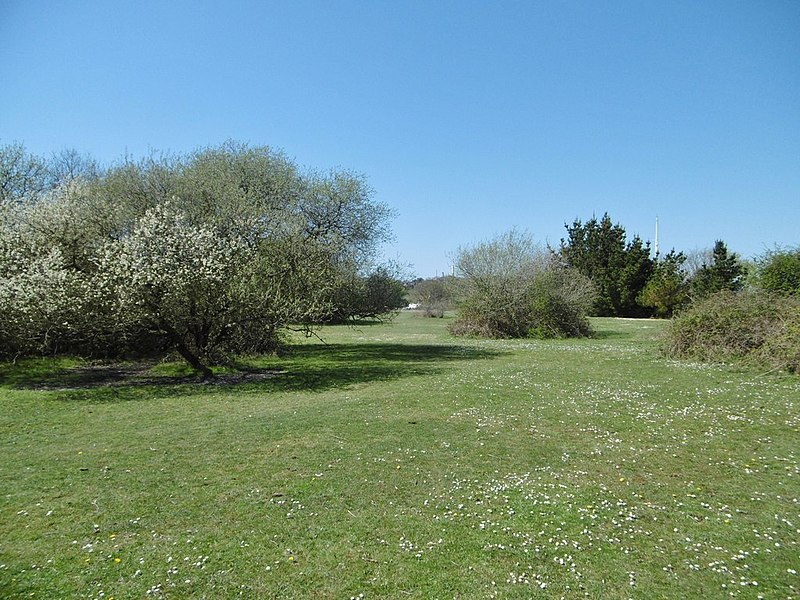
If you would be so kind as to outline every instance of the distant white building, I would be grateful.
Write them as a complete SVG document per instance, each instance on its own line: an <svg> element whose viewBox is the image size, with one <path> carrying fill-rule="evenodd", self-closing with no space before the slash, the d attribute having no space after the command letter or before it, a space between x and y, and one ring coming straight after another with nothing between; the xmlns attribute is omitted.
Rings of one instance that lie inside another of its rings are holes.
<svg viewBox="0 0 800 600"><path fill-rule="evenodd" d="M406 310L415 310L419 309L421 305L418 303L410 303L406 308Z"/></svg>

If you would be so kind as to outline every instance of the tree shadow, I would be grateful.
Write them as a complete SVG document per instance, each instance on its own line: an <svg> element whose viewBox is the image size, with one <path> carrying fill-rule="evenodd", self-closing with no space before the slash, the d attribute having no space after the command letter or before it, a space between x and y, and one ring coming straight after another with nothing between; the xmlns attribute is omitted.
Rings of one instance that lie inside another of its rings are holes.
<svg viewBox="0 0 800 600"><path fill-rule="evenodd" d="M594 330L590 337L591 339L602 340L620 340L632 337L631 336L631 333L626 331L612 330Z"/></svg>
<svg viewBox="0 0 800 600"><path fill-rule="evenodd" d="M503 353L498 351L459 345L419 345L368 343L362 344L290 345L280 357L250 359L237 362L230 371L220 374L216 380L205 382L195 375L154 375L150 370L154 363L126 363L60 368L45 373L40 369L5 369L0 374L0 383L13 388L54 392L57 399L67 401L117 402L203 394L260 394L280 392L320 392L368 382L390 380L445 371L450 363L467 360L493 359Z"/></svg>
<svg viewBox="0 0 800 600"><path fill-rule="evenodd" d="M444 372L448 363L459 361L495 358L502 353L496 351L460 345L416 345L376 343L372 344L336 344L292 347L288 356L286 373L261 384L276 390L321 391L332 388L339 388L362 382L397 379L417 375Z"/></svg>

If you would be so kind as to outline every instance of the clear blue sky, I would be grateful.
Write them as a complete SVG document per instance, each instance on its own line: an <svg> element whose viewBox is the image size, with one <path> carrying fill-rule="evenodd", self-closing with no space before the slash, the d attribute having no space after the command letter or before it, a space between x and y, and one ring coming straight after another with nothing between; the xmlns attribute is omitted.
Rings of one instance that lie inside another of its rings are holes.
<svg viewBox="0 0 800 600"><path fill-rule="evenodd" d="M380 199L396 209L395 241L385 249L388 256L412 264L417 275L428 276L450 270L452 252L517 226L542 242L559 243L566 223L607 212L631 234L652 240L658 214L662 249L690 250L709 247L720 237L745 258L775 246L800 244L800 2L767 0L586 2L482 1L228 1L0 0L0 143L19 141L37 155L72 147L108 164L127 154L141 158L151 149L184 152L230 139L282 149L300 165L318 169L342 167L364 173Z"/></svg>

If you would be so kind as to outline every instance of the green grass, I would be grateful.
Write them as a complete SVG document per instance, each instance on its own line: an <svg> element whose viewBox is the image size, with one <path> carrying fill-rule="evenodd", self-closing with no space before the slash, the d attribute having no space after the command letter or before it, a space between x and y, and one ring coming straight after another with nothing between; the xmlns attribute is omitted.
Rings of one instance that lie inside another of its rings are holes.
<svg viewBox="0 0 800 600"><path fill-rule="evenodd" d="M242 367L268 376L214 385L187 384L179 367L159 365L108 385L78 370L78 361L29 361L0 369L0 598L25 598L375 598L798 598L800 587L800 378L661 359L655 342L663 322L596 319L597 339L570 341L481 341L450 338L444 321L403 312L393 324L327 328L320 339L301 339L281 358L243 360Z"/></svg>

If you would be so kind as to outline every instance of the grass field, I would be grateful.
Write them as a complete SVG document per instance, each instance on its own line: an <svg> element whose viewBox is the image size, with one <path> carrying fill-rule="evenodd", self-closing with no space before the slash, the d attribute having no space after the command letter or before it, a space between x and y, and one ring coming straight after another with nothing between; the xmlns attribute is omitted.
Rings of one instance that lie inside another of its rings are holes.
<svg viewBox="0 0 800 600"><path fill-rule="evenodd" d="M76 361L32 361L0 368L0 598L422 598L800 598L800 378L666 360L658 356L655 339L663 322L596 319L597 339L573 341L476 341L450 338L444 321L403 312L393 324L325 329L321 340L299 340L285 356L246 362L263 375L207 386L172 380L176 368L159 364L145 373L130 366L112 386Z"/></svg>

